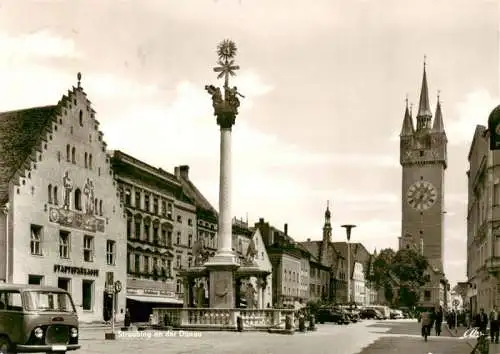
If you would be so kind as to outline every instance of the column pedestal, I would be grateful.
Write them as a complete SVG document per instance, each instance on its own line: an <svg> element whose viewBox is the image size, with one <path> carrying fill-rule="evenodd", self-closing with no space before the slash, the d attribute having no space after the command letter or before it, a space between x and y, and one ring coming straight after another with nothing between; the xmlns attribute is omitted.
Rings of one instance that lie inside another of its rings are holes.
<svg viewBox="0 0 500 354"><path fill-rule="evenodd" d="M209 269L210 288L209 291L209 304L210 308L236 308L236 293L234 272L237 268L233 266L227 265L225 266L220 266Z"/></svg>

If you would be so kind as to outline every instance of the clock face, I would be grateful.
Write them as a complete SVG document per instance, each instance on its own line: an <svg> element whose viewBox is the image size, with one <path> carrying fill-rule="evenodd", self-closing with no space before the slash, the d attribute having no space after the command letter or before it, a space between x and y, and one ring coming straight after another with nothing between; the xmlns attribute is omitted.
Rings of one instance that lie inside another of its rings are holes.
<svg viewBox="0 0 500 354"><path fill-rule="evenodd" d="M432 207L436 203L438 196L436 188L429 182L425 181L417 181L411 185L408 189L406 199L407 197L407 203L413 208L420 211L426 210Z"/></svg>

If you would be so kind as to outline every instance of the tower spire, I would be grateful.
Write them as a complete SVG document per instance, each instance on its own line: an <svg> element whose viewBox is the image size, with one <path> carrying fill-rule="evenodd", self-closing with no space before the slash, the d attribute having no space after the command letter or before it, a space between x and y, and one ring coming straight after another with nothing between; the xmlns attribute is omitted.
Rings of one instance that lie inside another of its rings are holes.
<svg viewBox="0 0 500 354"><path fill-rule="evenodd" d="M445 133L444 126L442 115L440 97L440 91L438 91L437 96L437 103L435 116L433 124L432 132L437 133Z"/></svg>
<svg viewBox="0 0 500 354"><path fill-rule="evenodd" d="M430 107L429 100L427 79L426 70L426 61L427 57L424 55L424 63L422 83L418 110L417 119L417 130L425 129L426 128L430 128L430 122L432 118L432 113Z"/></svg>
<svg viewBox="0 0 500 354"><path fill-rule="evenodd" d="M331 213L329 208L330 204L328 199L327 201L327 205L325 213L325 225L330 225Z"/></svg>
<svg viewBox="0 0 500 354"><path fill-rule="evenodd" d="M406 104L404 118L400 136L409 136L413 135L414 131L414 129L413 120L409 111L408 104L408 95L406 95L405 104Z"/></svg>

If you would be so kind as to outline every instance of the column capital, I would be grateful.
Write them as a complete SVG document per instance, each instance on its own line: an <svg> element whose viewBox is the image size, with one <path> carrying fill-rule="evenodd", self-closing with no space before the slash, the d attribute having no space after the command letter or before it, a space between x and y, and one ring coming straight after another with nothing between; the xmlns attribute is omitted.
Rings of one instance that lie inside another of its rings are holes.
<svg viewBox="0 0 500 354"><path fill-rule="evenodd" d="M237 115L232 112L218 112L217 115L217 123L220 127L222 129L227 129L231 130L232 127L235 123L236 116Z"/></svg>

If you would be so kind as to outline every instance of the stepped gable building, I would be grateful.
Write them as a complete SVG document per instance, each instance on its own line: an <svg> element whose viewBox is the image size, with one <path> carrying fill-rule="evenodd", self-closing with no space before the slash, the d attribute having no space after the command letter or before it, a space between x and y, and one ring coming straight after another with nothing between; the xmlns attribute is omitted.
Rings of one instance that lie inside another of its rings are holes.
<svg viewBox="0 0 500 354"><path fill-rule="evenodd" d="M7 282L49 285L65 289L71 293L81 321L97 321L110 318L112 298L106 291L108 285L112 285L118 281L126 285L126 241L125 218L103 136L91 104L81 85L81 75L78 73L78 85L69 90L56 105L0 113L0 202L3 208L0 219L0 279ZM125 291L116 294L115 308L118 320L123 319L125 306Z"/></svg>
<svg viewBox="0 0 500 354"><path fill-rule="evenodd" d="M196 209L194 204L183 192L182 185L174 175L139 160L121 151L110 151L112 164L119 186L121 199L126 208L127 262L127 304L133 321L140 322L148 321L153 307L182 305L182 280L177 275L179 270L190 266L193 262L191 250L196 233Z"/></svg>
<svg viewBox="0 0 500 354"><path fill-rule="evenodd" d="M329 208L329 204L327 204L323 229L323 239L317 241L309 239L305 242L300 243L311 255L310 290L309 292L311 301L321 299L333 302L344 303L347 301L347 289L345 261L341 254L335 249L332 238L331 212Z"/></svg>
<svg viewBox="0 0 500 354"><path fill-rule="evenodd" d="M412 248L421 249L430 264L429 275L433 280L423 289L420 307L446 306L444 292L447 286L447 282L444 275L443 261L444 243L444 176L447 165L447 139L444 127L441 106L438 95L434 121L432 115L429 99L426 68L424 63L422 83L418 111L416 119L416 126L414 126L412 114L406 105L400 137L400 163L402 167L402 227L400 241L400 248Z"/></svg>

